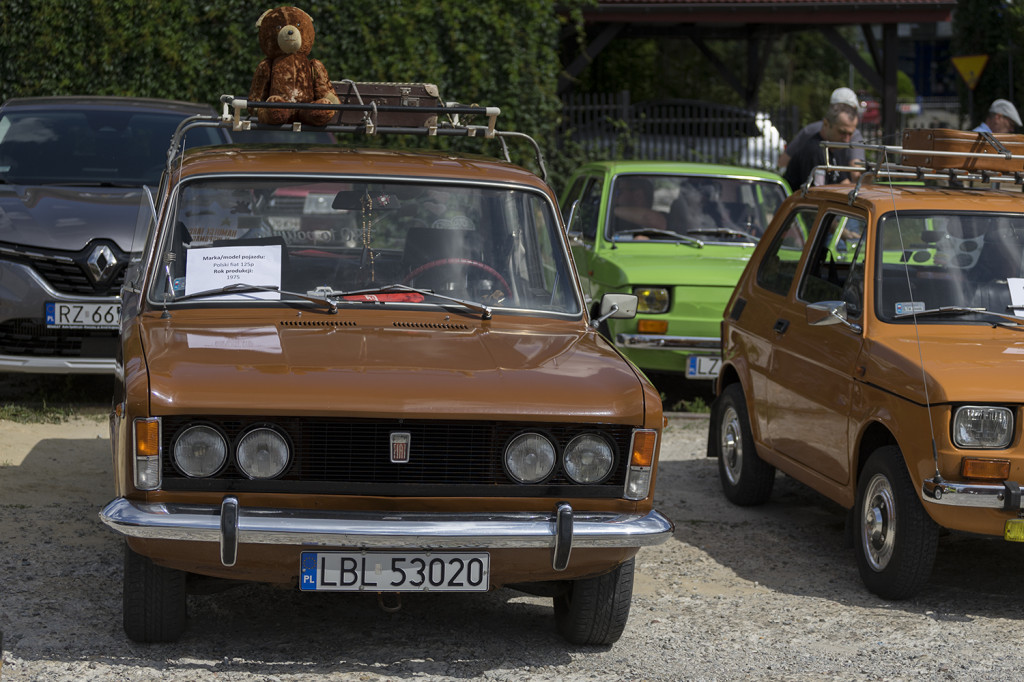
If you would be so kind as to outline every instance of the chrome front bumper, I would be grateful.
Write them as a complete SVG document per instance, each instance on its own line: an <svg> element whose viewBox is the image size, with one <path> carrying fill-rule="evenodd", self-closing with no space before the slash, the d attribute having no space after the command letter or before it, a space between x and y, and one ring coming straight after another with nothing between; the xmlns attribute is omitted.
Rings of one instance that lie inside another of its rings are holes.
<svg viewBox="0 0 1024 682"><path fill-rule="evenodd" d="M1023 508L1020 484L1010 481L999 484L965 483L956 483L934 478L924 480L922 491L925 500L931 503L952 506L1011 510L1015 511Z"/></svg>
<svg viewBox="0 0 1024 682"><path fill-rule="evenodd" d="M552 548L554 569L565 569L572 547L638 547L663 543L673 534L673 523L654 509L644 515L627 515L604 512L575 513L567 503L560 503L554 512L512 512L488 513L319 511L302 509L241 508L236 497L225 497L220 506L139 503L123 498L114 499L100 513L101 520L119 533L132 538L219 542L224 566L234 565L238 543L340 547L359 549L403 548L416 549L463 548L467 549Z"/></svg>
<svg viewBox="0 0 1024 682"><path fill-rule="evenodd" d="M674 336L651 334L634 334L618 333L615 338L616 345L624 348L655 349L661 349L679 351L699 354L718 355L721 350L721 340L717 337L696 337Z"/></svg>

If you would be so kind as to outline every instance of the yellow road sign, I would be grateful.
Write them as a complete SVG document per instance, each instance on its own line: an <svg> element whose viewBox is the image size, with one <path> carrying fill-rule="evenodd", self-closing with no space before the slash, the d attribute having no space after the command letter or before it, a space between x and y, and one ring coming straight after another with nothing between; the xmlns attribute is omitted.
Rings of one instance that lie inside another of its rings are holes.
<svg viewBox="0 0 1024 682"><path fill-rule="evenodd" d="M966 83L970 90L974 90L989 58L989 55L974 55L954 57L952 59L953 64Z"/></svg>

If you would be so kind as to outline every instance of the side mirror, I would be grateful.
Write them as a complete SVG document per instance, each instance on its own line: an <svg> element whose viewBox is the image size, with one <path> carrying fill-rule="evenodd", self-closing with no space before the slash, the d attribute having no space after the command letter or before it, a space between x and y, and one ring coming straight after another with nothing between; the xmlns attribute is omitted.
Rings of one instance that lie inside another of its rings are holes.
<svg viewBox="0 0 1024 682"><path fill-rule="evenodd" d="M138 293L140 289L143 272L143 263L141 259L141 254L131 254L131 260L126 268L122 286L129 291Z"/></svg>
<svg viewBox="0 0 1024 682"><path fill-rule="evenodd" d="M826 326L840 324L857 333L862 332L862 327L848 320L847 304L843 301L824 301L809 304L806 309L806 318L809 326Z"/></svg>
<svg viewBox="0 0 1024 682"><path fill-rule="evenodd" d="M632 294L625 294L607 293L601 298L600 312L599 317L592 321L591 325L596 328L603 322L608 319L632 319L637 315L638 297Z"/></svg>

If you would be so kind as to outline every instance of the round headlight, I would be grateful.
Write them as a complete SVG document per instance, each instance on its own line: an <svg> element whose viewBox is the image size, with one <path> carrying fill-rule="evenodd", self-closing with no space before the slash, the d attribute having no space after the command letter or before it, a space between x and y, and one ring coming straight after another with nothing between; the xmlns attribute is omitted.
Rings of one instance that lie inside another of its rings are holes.
<svg viewBox="0 0 1024 682"><path fill-rule="evenodd" d="M187 428L178 435L173 446L173 460L178 469L187 476L195 478L208 477L220 471L226 461L228 450L226 439L221 432L209 425L196 425Z"/></svg>
<svg viewBox="0 0 1024 682"><path fill-rule="evenodd" d="M252 479L268 479L273 478L281 474L287 466L290 458L289 444L283 435L271 428L259 427L249 431L239 441L236 453L236 464L243 474Z"/></svg>
<svg viewBox="0 0 1024 682"><path fill-rule="evenodd" d="M668 312L670 300L668 289L663 287L634 287L633 292L638 298L637 313L650 313L655 314Z"/></svg>
<svg viewBox="0 0 1024 682"><path fill-rule="evenodd" d="M566 473L574 482L582 484L591 484L598 483L605 479L610 473L614 464L614 453L612 447L605 438L595 434L581 434L573 439L566 448L563 457L563 463Z"/></svg>
<svg viewBox="0 0 1024 682"><path fill-rule="evenodd" d="M555 448L549 439L539 433L524 433L515 437L506 448L504 457L506 469L510 477L521 483L537 483L547 478L553 471L556 459Z"/></svg>

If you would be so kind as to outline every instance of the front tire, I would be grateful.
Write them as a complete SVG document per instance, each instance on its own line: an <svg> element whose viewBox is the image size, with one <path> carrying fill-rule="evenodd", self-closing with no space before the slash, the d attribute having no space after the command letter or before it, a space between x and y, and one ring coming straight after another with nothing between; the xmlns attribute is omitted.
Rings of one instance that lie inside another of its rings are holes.
<svg viewBox="0 0 1024 682"><path fill-rule="evenodd" d="M751 506L763 504L770 498L775 478L775 468L761 459L758 455L755 448L742 387L738 382L727 386L715 402L709 434L717 454L719 475L724 495L733 503L740 506Z"/></svg>
<svg viewBox="0 0 1024 682"><path fill-rule="evenodd" d="M859 572L866 587L880 597L892 600L906 599L917 593L930 578L937 549L939 528L925 511L915 489L898 446L885 446L877 450L869 457L860 476L853 515L855 549Z"/></svg>
<svg viewBox="0 0 1024 682"><path fill-rule="evenodd" d="M156 565L149 558L135 553L125 542L124 550L123 607L123 626L126 634L132 641L147 643L176 641L184 631L187 613L186 572Z"/></svg>
<svg viewBox="0 0 1024 682"><path fill-rule="evenodd" d="M632 558L609 573L600 576L571 581L566 592L554 598L554 606L556 623L562 636L571 643L583 645L611 645L619 639L628 619L631 602L635 563Z"/></svg>

